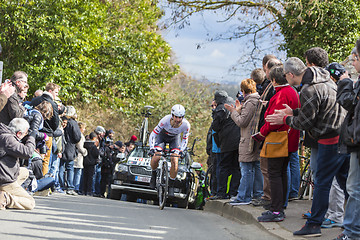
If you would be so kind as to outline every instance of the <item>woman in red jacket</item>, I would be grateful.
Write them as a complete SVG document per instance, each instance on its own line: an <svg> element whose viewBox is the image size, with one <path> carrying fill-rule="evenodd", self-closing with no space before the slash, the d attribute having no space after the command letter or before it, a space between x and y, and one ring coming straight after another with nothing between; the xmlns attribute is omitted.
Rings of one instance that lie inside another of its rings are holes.
<svg viewBox="0 0 360 240"><path fill-rule="evenodd" d="M258 221L263 222L276 222L284 220L284 204L286 200L287 190L287 168L289 160L289 157L282 157L280 158L268 158L268 169L271 192L271 205L270 210L262 214L262 216L258 217ZM276 66L270 70L270 76L271 82L275 89L276 93L270 100L265 116L273 114L275 110L284 109L284 103L291 107L290 108L295 109L300 107L300 103L298 94L287 82L283 68L283 66ZM289 154L297 151L300 134L298 130L293 129L289 129L289 126L285 124L277 125L271 125L267 121L260 130L261 137L265 138L270 132L289 131L288 136L288 148Z"/></svg>

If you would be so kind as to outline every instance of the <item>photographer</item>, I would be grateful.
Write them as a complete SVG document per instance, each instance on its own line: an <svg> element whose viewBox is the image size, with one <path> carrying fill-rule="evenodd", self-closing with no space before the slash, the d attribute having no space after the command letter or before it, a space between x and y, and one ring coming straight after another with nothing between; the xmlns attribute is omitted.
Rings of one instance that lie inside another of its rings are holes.
<svg viewBox="0 0 360 240"><path fill-rule="evenodd" d="M114 166L116 162L114 162L112 156L114 155L115 149L113 141L109 138L106 138L105 143L104 151L102 155L101 156L101 173L100 188L101 194L100 192L100 197L105 197L106 188L111 182Z"/></svg>

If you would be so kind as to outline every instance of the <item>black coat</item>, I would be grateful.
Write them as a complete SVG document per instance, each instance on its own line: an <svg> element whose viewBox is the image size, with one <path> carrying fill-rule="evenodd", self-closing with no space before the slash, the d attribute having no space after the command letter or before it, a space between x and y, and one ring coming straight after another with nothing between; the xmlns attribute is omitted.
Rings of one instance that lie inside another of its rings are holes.
<svg viewBox="0 0 360 240"><path fill-rule="evenodd" d="M78 123L73 119L69 119L67 125L64 130L65 144L62 159L66 161L71 161L75 159L77 155L76 144L80 141L81 137L81 132L79 128Z"/></svg>
<svg viewBox="0 0 360 240"><path fill-rule="evenodd" d="M239 128L232 119L229 111L225 109L224 105L225 103L230 104L234 104L234 100L230 97L229 97L225 91L219 91L215 93L215 102L217 103L217 107L213 113L213 121L211 127L216 133L214 137L216 144L221 148L221 153L233 151L238 149L240 138L240 130Z"/></svg>
<svg viewBox="0 0 360 240"><path fill-rule="evenodd" d="M97 164L99 157L99 151L95 144L95 142L90 140L86 140L84 144L84 148L86 148L88 152L88 153L84 158L83 162L84 166L94 166Z"/></svg>
<svg viewBox="0 0 360 240"><path fill-rule="evenodd" d="M46 93L45 93L40 96L33 98L30 104L30 105L34 107L40 104L41 102L46 101L50 102L53 108L53 117L49 120L44 120L44 126L42 130L40 131L46 133L47 135L52 137L53 136L53 132L58 128L60 122L59 117L58 110L58 106L53 100L51 96Z"/></svg>

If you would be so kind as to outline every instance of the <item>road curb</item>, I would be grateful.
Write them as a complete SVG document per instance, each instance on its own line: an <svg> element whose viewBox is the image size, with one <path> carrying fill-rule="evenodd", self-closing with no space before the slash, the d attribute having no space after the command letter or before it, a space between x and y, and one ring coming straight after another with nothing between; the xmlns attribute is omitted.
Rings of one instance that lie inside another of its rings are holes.
<svg viewBox="0 0 360 240"><path fill-rule="evenodd" d="M258 222L257 217L264 211L263 208L256 208L251 205L233 206L227 203L230 200L211 200L206 202L204 209L205 211L220 215L231 220L247 224L253 224L275 236L281 239L288 240L294 239L298 240L302 240L307 239L302 237L295 237L292 232L284 228L277 223L273 222L266 223Z"/></svg>

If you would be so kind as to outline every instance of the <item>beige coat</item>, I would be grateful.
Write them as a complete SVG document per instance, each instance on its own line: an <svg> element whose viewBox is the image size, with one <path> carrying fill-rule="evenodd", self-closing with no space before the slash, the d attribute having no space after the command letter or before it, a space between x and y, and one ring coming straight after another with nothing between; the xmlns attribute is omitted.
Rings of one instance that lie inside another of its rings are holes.
<svg viewBox="0 0 360 240"><path fill-rule="evenodd" d="M259 145L255 140L253 149L249 147L250 141L253 141L251 137L251 131L254 119L257 106L259 102L260 97L258 93L254 93L246 96L244 100L243 105L240 111L232 111L231 117L236 124L240 127L240 132L241 136L239 146L239 162L248 162L259 161L260 157L259 155L260 153Z"/></svg>
<svg viewBox="0 0 360 240"><path fill-rule="evenodd" d="M76 145L77 151L78 149L78 154L74 161L74 168L83 168L83 159L88 153L86 148L84 148L84 146L85 138L83 134L81 134L81 138L79 142Z"/></svg>

